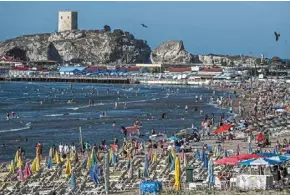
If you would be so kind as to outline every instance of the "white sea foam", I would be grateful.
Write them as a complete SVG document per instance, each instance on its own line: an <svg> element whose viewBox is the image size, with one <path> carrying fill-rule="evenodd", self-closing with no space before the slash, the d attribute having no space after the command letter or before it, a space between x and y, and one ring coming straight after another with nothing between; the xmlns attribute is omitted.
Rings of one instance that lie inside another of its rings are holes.
<svg viewBox="0 0 290 195"><path fill-rule="evenodd" d="M0 130L0 133L10 132L14 132L19 131L30 129L31 123L27 123L25 127L13 129L5 130Z"/></svg>
<svg viewBox="0 0 290 195"><path fill-rule="evenodd" d="M45 116L52 117L63 116L65 114L52 114L48 115L43 115Z"/></svg>

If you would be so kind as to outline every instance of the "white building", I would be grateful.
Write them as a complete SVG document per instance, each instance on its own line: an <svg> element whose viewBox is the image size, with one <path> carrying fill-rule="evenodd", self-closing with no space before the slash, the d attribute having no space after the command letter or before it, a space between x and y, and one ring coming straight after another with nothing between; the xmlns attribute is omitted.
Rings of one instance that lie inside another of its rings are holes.
<svg viewBox="0 0 290 195"><path fill-rule="evenodd" d="M58 32L74 30L78 29L78 13L74 11L61 11L59 12L58 21Z"/></svg>

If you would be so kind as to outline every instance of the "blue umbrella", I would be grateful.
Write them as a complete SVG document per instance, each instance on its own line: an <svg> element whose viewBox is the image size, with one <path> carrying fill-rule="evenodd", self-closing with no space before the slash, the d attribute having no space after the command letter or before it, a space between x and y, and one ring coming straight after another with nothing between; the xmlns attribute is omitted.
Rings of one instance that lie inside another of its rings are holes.
<svg viewBox="0 0 290 195"><path fill-rule="evenodd" d="M224 158L228 157L228 153L226 148L224 151Z"/></svg>
<svg viewBox="0 0 290 195"><path fill-rule="evenodd" d="M116 164L118 161L117 156L113 151L112 160L112 164Z"/></svg>
<svg viewBox="0 0 290 195"><path fill-rule="evenodd" d="M248 154L252 154L252 150L250 142L248 145Z"/></svg>
<svg viewBox="0 0 290 195"><path fill-rule="evenodd" d="M145 155L144 164L143 177L146 177L144 178L149 177L149 171L148 170L149 164L148 160L149 162L148 157L149 156Z"/></svg>
<svg viewBox="0 0 290 195"><path fill-rule="evenodd" d="M170 155L171 161L170 171L176 170L175 169L175 161L173 157L171 156L173 155Z"/></svg>
<svg viewBox="0 0 290 195"><path fill-rule="evenodd" d="M202 167L206 169L208 168L208 158L206 153L205 152L205 151L202 152L202 156L203 166Z"/></svg>
<svg viewBox="0 0 290 195"><path fill-rule="evenodd" d="M285 156L275 156L268 158L268 159L280 162L285 162L290 158L288 158Z"/></svg>
<svg viewBox="0 0 290 195"><path fill-rule="evenodd" d="M201 160L200 155L200 153L198 149L195 154L195 158L197 161Z"/></svg>
<svg viewBox="0 0 290 195"><path fill-rule="evenodd" d="M258 155L265 157L272 157L277 155L273 153L261 152L262 153L258 153Z"/></svg>
<svg viewBox="0 0 290 195"><path fill-rule="evenodd" d="M90 177L92 181L96 184L100 183L99 182L98 175L99 175L99 171L97 163L95 162L94 166L90 168Z"/></svg>
<svg viewBox="0 0 290 195"><path fill-rule="evenodd" d="M271 160L267 158L259 158L257 159L252 159L240 162L239 163L239 164L248 166L251 165L275 165L280 164L280 162L273 160Z"/></svg>
<svg viewBox="0 0 290 195"><path fill-rule="evenodd" d="M48 158L47 166L50 170L52 167L52 160L50 156Z"/></svg>
<svg viewBox="0 0 290 195"><path fill-rule="evenodd" d="M174 136L171 137L167 139L173 141L177 141L181 140L181 138Z"/></svg>
<svg viewBox="0 0 290 195"><path fill-rule="evenodd" d="M208 164L208 180L210 185L214 185L215 184L214 169L213 161L211 159Z"/></svg>
<svg viewBox="0 0 290 195"><path fill-rule="evenodd" d="M76 187L76 179L73 173L72 174L70 180L70 186L71 190L74 190Z"/></svg>

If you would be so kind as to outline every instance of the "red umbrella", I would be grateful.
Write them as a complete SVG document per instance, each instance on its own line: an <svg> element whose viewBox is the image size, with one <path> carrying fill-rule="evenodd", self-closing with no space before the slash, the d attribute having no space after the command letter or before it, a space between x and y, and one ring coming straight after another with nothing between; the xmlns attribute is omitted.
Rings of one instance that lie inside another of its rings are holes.
<svg viewBox="0 0 290 195"><path fill-rule="evenodd" d="M215 161L214 164L225 165L238 165L238 161L239 163L238 159L229 157L225 157L227 158L223 158Z"/></svg>
<svg viewBox="0 0 290 195"><path fill-rule="evenodd" d="M230 124L227 124L223 125L217 129L214 133L221 133L229 130L231 126Z"/></svg>
<svg viewBox="0 0 290 195"><path fill-rule="evenodd" d="M262 156L255 154L240 154L242 155L230 156L230 158L235 158L239 161L251 159L256 158L261 158Z"/></svg>
<svg viewBox="0 0 290 195"><path fill-rule="evenodd" d="M289 151L290 150L290 146L284 148L282 148L282 151Z"/></svg>
<svg viewBox="0 0 290 195"><path fill-rule="evenodd" d="M260 132L259 132L256 138L256 141L259 142L263 142L264 140L264 135Z"/></svg>

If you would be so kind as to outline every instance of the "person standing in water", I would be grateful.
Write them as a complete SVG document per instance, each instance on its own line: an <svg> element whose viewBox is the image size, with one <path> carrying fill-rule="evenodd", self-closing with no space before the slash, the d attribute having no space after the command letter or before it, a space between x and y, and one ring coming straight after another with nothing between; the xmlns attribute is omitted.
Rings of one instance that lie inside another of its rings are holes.
<svg viewBox="0 0 290 195"><path fill-rule="evenodd" d="M10 116L8 112L6 115L6 119L9 120Z"/></svg>
<svg viewBox="0 0 290 195"><path fill-rule="evenodd" d="M185 106L185 112L189 111L188 110L188 106L186 104Z"/></svg>

